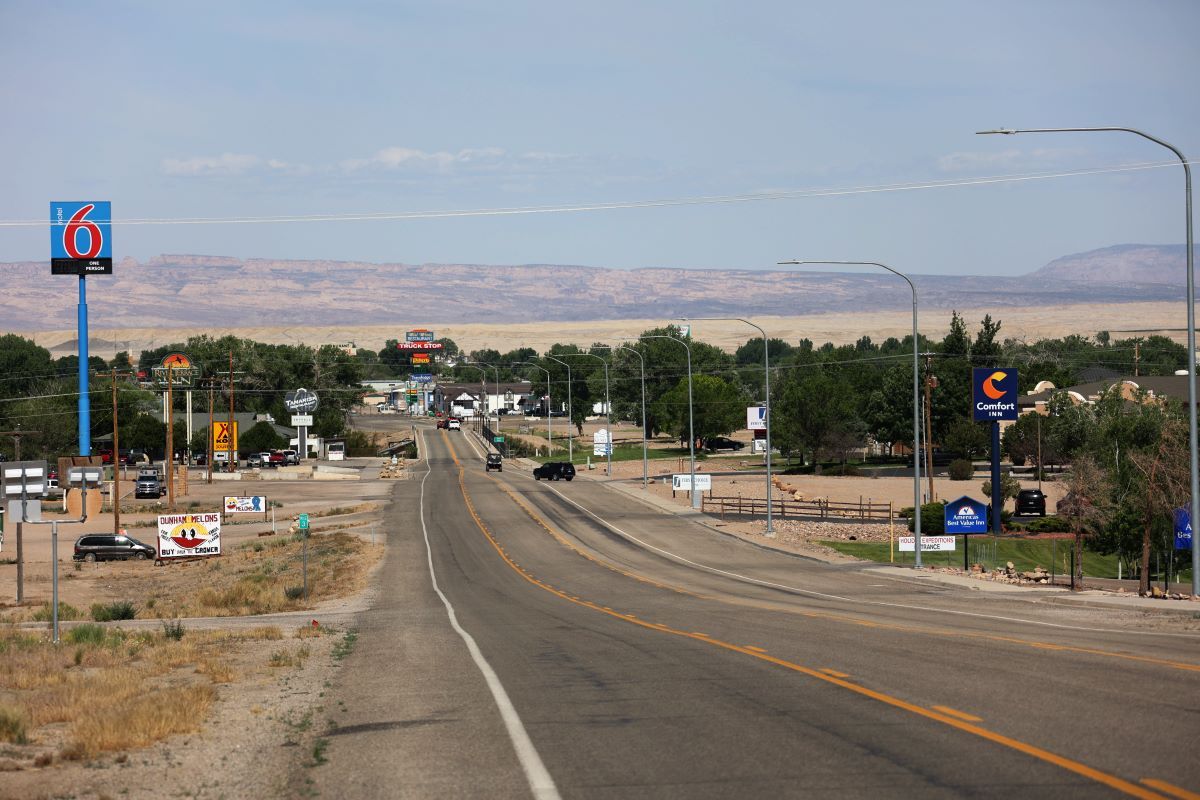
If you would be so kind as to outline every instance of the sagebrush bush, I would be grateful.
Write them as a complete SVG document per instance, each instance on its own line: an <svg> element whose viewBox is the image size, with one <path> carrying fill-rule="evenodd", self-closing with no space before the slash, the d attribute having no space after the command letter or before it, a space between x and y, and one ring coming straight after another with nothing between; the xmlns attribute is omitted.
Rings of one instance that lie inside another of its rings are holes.
<svg viewBox="0 0 1200 800"><path fill-rule="evenodd" d="M964 459L955 459L949 464L948 473L950 479L956 481L964 481L972 479L974 475L974 465L970 460Z"/></svg>

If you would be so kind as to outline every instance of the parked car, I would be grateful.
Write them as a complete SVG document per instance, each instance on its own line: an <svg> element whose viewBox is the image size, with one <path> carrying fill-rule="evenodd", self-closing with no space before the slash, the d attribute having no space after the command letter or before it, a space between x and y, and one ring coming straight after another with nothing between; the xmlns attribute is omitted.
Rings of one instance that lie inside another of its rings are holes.
<svg viewBox="0 0 1200 800"><path fill-rule="evenodd" d="M485 466L485 471L489 471L494 470L499 471L503 471L502 456L498 453L490 453L486 455Z"/></svg>
<svg viewBox="0 0 1200 800"><path fill-rule="evenodd" d="M247 468L260 468L262 464L261 459L261 453L251 453L246 458L246 464Z"/></svg>
<svg viewBox="0 0 1200 800"><path fill-rule="evenodd" d="M746 443L725 437L713 437L706 440L704 444L707 451L714 452L721 450L726 450L735 451L743 449Z"/></svg>
<svg viewBox="0 0 1200 800"><path fill-rule="evenodd" d="M1016 501L1016 515L1027 515L1046 516L1046 498L1042 491L1037 489L1025 489L1019 491Z"/></svg>
<svg viewBox="0 0 1200 800"><path fill-rule="evenodd" d="M271 468L275 468L286 465L287 463L286 457L283 451L276 450L264 455L264 466L270 466Z"/></svg>
<svg viewBox="0 0 1200 800"><path fill-rule="evenodd" d="M130 536L107 534L85 534L77 539L74 546L73 560L91 562L114 559L122 560L131 559L144 560L155 557L157 554L154 548Z"/></svg>
<svg viewBox="0 0 1200 800"><path fill-rule="evenodd" d="M284 450L283 453L285 465L298 465L299 461L297 450Z"/></svg>
<svg viewBox="0 0 1200 800"><path fill-rule="evenodd" d="M534 469L533 474L536 480L546 479L547 480L561 480L571 481L575 476L576 472L574 466L569 462L548 462Z"/></svg>
<svg viewBox="0 0 1200 800"><path fill-rule="evenodd" d="M135 483L135 498L140 499L148 499L146 498L158 499L166 494L166 489L161 480L156 473L140 473L137 477Z"/></svg>

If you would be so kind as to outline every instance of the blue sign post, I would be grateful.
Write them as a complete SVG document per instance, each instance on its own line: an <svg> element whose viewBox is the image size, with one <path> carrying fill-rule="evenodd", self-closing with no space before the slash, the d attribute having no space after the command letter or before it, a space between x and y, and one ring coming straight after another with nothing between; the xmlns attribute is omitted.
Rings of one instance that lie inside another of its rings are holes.
<svg viewBox="0 0 1200 800"><path fill-rule="evenodd" d="M991 425L991 446L992 522L993 535L1001 533L1001 516L1003 500L1000 467L1000 443L999 420L1013 420L1017 419L1018 373L1016 369L985 368L973 368L972 384L973 420L978 421L989 421Z"/></svg>
<svg viewBox="0 0 1200 800"><path fill-rule="evenodd" d="M89 274L112 274L111 202L106 201L85 201L81 202L50 202L51 275L77 275L79 279L79 298L77 310L78 364L79 385L78 414L79 455L90 456L90 409L88 381L88 322L85 278Z"/></svg>
<svg viewBox="0 0 1200 800"><path fill-rule="evenodd" d="M1190 517L1190 510L1187 508L1178 508L1174 510L1174 550L1190 550L1193 545L1193 541L1192 527Z"/></svg>

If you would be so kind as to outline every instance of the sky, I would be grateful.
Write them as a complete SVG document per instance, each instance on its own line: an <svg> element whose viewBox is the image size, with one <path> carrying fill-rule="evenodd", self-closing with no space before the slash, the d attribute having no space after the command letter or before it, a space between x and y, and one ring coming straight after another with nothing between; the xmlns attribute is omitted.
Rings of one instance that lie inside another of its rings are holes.
<svg viewBox="0 0 1200 800"><path fill-rule="evenodd" d="M1183 170L1169 151L1129 133L1072 133L976 136L991 127L1137 127L1200 159L1199 4L1193 0L887 1L601 2L55 2L0 0L0 153L0 262L47 260L50 201L111 200L115 257L145 260L163 253L386 262L766 269L785 259L874 260L914 274L1021 275L1064 255L1122 243L1181 244L1184 240ZM334 217L333 221L261 222L261 217Z"/></svg>

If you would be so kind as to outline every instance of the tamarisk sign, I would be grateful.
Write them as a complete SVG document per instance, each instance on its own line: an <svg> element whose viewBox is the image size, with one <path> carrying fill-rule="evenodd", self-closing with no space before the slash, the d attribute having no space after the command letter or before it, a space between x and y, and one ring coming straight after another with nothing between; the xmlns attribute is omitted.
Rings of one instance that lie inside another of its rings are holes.
<svg viewBox="0 0 1200 800"><path fill-rule="evenodd" d="M312 423L312 414L319 405L319 399L316 393L304 388L300 388L285 395L284 405L293 415L291 420L293 427L297 427L297 445L296 449L298 460L304 460L308 453L308 428Z"/></svg>

